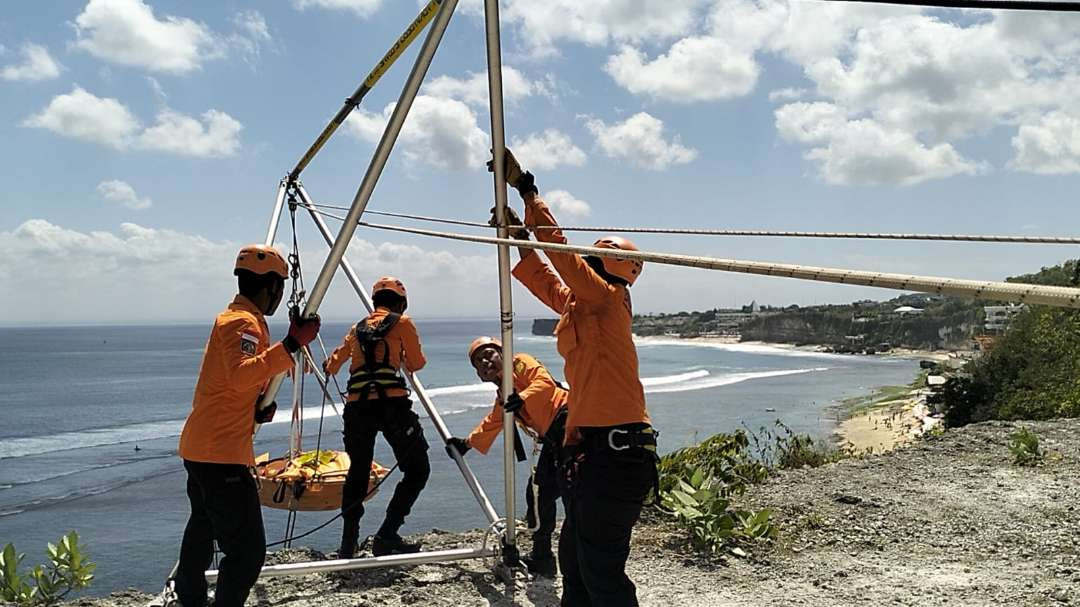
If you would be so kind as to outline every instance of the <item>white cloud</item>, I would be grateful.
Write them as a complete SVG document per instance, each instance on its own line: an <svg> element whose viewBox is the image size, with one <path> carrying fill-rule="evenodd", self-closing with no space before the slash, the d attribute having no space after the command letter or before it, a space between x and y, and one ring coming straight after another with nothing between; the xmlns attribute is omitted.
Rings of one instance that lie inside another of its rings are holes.
<svg viewBox="0 0 1080 607"><path fill-rule="evenodd" d="M33 43L26 43L21 47L20 52L22 59L20 63L4 66L0 72L0 78L10 81L25 81L36 82L55 78L60 75L61 67L51 56L46 47Z"/></svg>
<svg viewBox="0 0 1080 607"><path fill-rule="evenodd" d="M669 0L665 2L652 2L640 0L549 0L542 2L531 0L511 0L505 3L501 15L504 21L516 25L521 40L531 54L541 56L557 54L557 43L564 41L583 43L592 46L602 46L612 42L636 42L657 41L685 35L692 27L705 0Z"/></svg>
<svg viewBox="0 0 1080 607"><path fill-rule="evenodd" d="M645 112L639 112L625 121L609 125L598 119L589 119L586 123L587 128L593 133L597 143L607 156L628 160L638 167L654 170L663 170L674 164L684 164L696 159L697 151L683 146L677 135L669 140L664 138L664 125L662 121Z"/></svg>
<svg viewBox="0 0 1080 607"><path fill-rule="evenodd" d="M154 125L145 128L130 110L115 98L99 98L76 85L71 93L55 96L42 111L24 120L22 126L46 129L63 136L99 144L119 150L144 150L165 152L203 158L233 156L240 148L239 135L242 125L226 113L216 110L209 110L203 113L201 120L165 108L159 112Z"/></svg>
<svg viewBox="0 0 1080 607"><path fill-rule="evenodd" d="M547 129L540 133L533 133L523 139L513 138L510 144L515 156L526 169L548 170L563 166L583 166L586 161L586 154L575 145L567 135L555 129Z"/></svg>
<svg viewBox="0 0 1080 607"><path fill-rule="evenodd" d="M777 128L785 139L817 146L806 152L805 157L818 165L819 175L825 182L840 185L913 185L927 180L965 174L970 175L985 171L985 166L965 159L949 144L943 143L930 147L918 141L909 132L889 128L870 119L848 120L837 106L820 103L794 103L783 106L776 111Z"/></svg>
<svg viewBox="0 0 1080 607"><path fill-rule="evenodd" d="M234 156L240 148L239 134L243 127L240 122L223 112L216 110L209 110L203 113L200 120L171 110L166 109L158 114L155 124L142 132L135 144L136 148L203 158Z"/></svg>
<svg viewBox="0 0 1080 607"><path fill-rule="evenodd" d="M6 319L10 322L127 322L189 319L209 322L233 296L237 285L231 271L237 249L244 243L211 240L199 235L127 223L108 231L79 231L34 218L9 231L0 230L0 276L7 288L0 290L0 306L13 311ZM479 247L462 252L404 244L396 237L387 237L395 242L375 242L355 238L348 253L366 281L373 279L375 271L397 275L407 282L411 296L410 311L422 315L495 313L498 299L487 297L497 285L495 253ZM359 307L355 296L342 281L335 281L320 311L325 317L354 318ZM300 250L307 271L317 272L327 253L320 243L310 243L314 248ZM326 335L328 345L341 335ZM274 319L284 321L283 308Z"/></svg>
<svg viewBox="0 0 1080 607"><path fill-rule="evenodd" d="M108 180L100 182L96 189L99 195L105 200L112 203L121 205L132 210L143 210L152 206L152 201L149 197L139 198L131 185L121 180Z"/></svg>
<svg viewBox="0 0 1080 607"><path fill-rule="evenodd" d="M140 127L138 120L124 105L114 98L99 98L79 87L75 86L71 93L56 96L50 102L48 106L39 113L28 118L23 122L23 126L47 129L63 136L108 146L117 149L123 149L129 147Z"/></svg>
<svg viewBox="0 0 1080 607"><path fill-rule="evenodd" d="M1080 173L1080 116L1062 111L1055 111L1040 117L1034 124L1024 124L1019 127L1017 135L1011 141L1016 154L1011 166L1015 169L1040 174L1055 174Z"/></svg>
<svg viewBox="0 0 1080 607"><path fill-rule="evenodd" d="M143 0L90 0L83 11L75 20L77 37L75 46L102 60L157 72L183 74L200 69L203 62L224 55L221 43L205 25L191 19L167 15L159 19Z"/></svg>
<svg viewBox="0 0 1080 607"><path fill-rule="evenodd" d="M305 10L309 8L315 8L333 10L340 10L349 11L361 17L366 17L371 15L376 12L381 6L384 0L292 0L293 6L299 10Z"/></svg>
<svg viewBox="0 0 1080 607"><path fill-rule="evenodd" d="M791 101L800 99L807 95L806 89L802 88L789 87L771 91L768 97L770 102L785 101Z"/></svg>
<svg viewBox="0 0 1080 607"><path fill-rule="evenodd" d="M927 12L916 8L761 0L718 0L704 28L684 33L668 52L649 62L638 50L624 50L609 61L609 70L624 87L641 94L670 100L695 99L697 71L709 65L707 58L688 68L673 60L681 46L703 37L720 39L751 65L759 54L770 53L797 65L810 83L809 91L782 89L769 95L773 102L817 97L843 118L824 123L825 116L795 118L792 109L777 113L777 129L787 141L813 146L806 156L819 163L820 175L834 183L882 183L906 184L984 170L984 163L965 159L956 151L959 143L1003 127L1017 129L1013 144L1019 154L1009 166L1019 170L1039 172L1074 172L1067 132L1076 90L1080 90L1080 22L1053 15L994 13ZM886 146L864 158L842 156L868 152L852 138L856 132ZM1067 131L1051 135L1045 123ZM813 133L834 129L824 140ZM803 103L800 110L816 109ZM882 162L896 165L871 167Z"/></svg>
<svg viewBox="0 0 1080 607"><path fill-rule="evenodd" d="M469 72L468 76L460 79L444 75L437 77L424 85L423 93L433 97L445 97L460 100L471 105L487 107L489 103L487 72ZM536 86L517 70L512 67L503 65L503 96L505 104L513 104L528 96L545 92L540 86Z"/></svg>
<svg viewBox="0 0 1080 607"><path fill-rule="evenodd" d="M564 190L552 190L543 194L544 200L557 212L559 216L567 215L573 218L579 218L587 216L591 213L591 206L586 202L576 198L568 192Z"/></svg>
<svg viewBox="0 0 1080 607"><path fill-rule="evenodd" d="M241 57L249 65L254 65L260 59L264 45L274 49L274 42L267 23L265 19L259 11L253 9L241 11L235 14L231 21L237 30L229 35L227 39L229 44Z"/></svg>
<svg viewBox="0 0 1080 607"><path fill-rule="evenodd" d="M482 169L489 156L489 138L486 132L478 126L476 113L463 102L455 99L425 95L417 95L403 126L398 143L409 168L424 165L445 169ZM382 113L375 113L362 108L352 113L346 122L346 131L362 140L377 144L396 103L387 104Z"/></svg>
<svg viewBox="0 0 1080 607"><path fill-rule="evenodd" d="M650 61L641 51L628 46L609 58L604 69L621 86L632 93L679 103L689 103L721 100L748 94L756 84L760 70L752 54L735 49L723 39L711 37L689 37L678 41L664 54Z"/></svg>

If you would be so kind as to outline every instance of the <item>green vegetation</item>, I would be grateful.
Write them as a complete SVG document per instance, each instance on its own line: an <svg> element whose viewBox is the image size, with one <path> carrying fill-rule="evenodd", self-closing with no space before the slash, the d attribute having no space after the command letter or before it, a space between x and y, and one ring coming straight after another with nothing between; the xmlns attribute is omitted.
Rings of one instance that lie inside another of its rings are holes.
<svg viewBox="0 0 1080 607"><path fill-rule="evenodd" d="M25 577L17 571L25 555L17 553L15 547L9 542L0 553L0 600L27 607L49 606L57 604L72 591L87 587L92 580L96 565L87 560L85 550L78 542L78 535L73 531L61 538L57 544L48 544L49 565L36 565Z"/></svg>
<svg viewBox="0 0 1080 607"><path fill-rule="evenodd" d="M737 309L722 309L639 316L634 316L633 329L636 335L651 336L672 334L684 337L708 335L726 335L748 340L829 346L839 352L873 353L894 347L930 349L946 346L966 346L977 328L981 327L984 315L981 304L969 300L917 294L899 296L886 302L861 301L850 304L803 307L793 305L784 308L752 305ZM915 308L916 311L896 312L903 307Z"/></svg>
<svg viewBox="0 0 1080 607"><path fill-rule="evenodd" d="M1028 428L1023 427L1009 435L1010 442L1009 449L1014 459L1014 464L1021 466L1033 466L1039 463L1044 459L1044 455L1039 446L1039 436Z"/></svg>
<svg viewBox="0 0 1080 607"><path fill-rule="evenodd" d="M777 420L774 430L763 428L754 434L741 430L729 434L718 434L697 445L676 451L663 457L660 462L660 503L662 508L687 530L694 546L718 555L728 550L741 555L740 546L776 538L780 530L768 509L754 511L734 508L734 499L743 494L750 485L763 482L773 470L792 468L813 467L836 461L853 454L850 449L835 447L827 442L793 432Z"/></svg>
<svg viewBox="0 0 1080 607"><path fill-rule="evenodd" d="M953 426L995 419L1012 420L1024 419L1035 420L1080 416L1080 311L1035 306L1028 308L1013 320L1007 333L996 341L991 351L965 366L961 373L947 383L933 402L944 410L946 425ZM1014 277L1008 281L1066 286L1071 285L1078 266L1074 260L1061 265L1043 269L1038 273Z"/></svg>
<svg viewBox="0 0 1080 607"><path fill-rule="evenodd" d="M983 312L981 304L962 299L914 294L901 296L885 302L863 301L850 304L803 307L792 306L782 310L763 308L763 312L739 326L742 339L830 346L840 352L875 352L894 347L929 349L951 346L966 346L976 329L982 326ZM914 308L921 311L904 313L895 311L903 307Z"/></svg>

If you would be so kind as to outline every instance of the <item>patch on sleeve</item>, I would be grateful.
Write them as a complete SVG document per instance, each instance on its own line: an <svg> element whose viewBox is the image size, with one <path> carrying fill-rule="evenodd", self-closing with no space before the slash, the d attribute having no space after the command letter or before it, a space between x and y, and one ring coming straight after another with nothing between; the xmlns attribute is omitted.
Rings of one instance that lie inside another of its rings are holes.
<svg viewBox="0 0 1080 607"><path fill-rule="evenodd" d="M241 333L241 350L244 355L253 356L256 354L257 348L259 341L258 337L247 333Z"/></svg>
<svg viewBox="0 0 1080 607"><path fill-rule="evenodd" d="M525 372L527 366L524 360L515 360L514 365L514 374L521 374Z"/></svg>

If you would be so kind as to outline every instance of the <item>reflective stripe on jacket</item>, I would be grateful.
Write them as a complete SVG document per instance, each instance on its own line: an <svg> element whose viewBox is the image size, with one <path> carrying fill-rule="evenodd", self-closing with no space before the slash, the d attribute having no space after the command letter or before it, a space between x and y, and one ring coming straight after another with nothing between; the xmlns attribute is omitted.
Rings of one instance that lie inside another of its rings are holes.
<svg viewBox="0 0 1080 607"><path fill-rule="evenodd" d="M190 413L184 426L179 443L179 455L186 460L207 463L254 465L252 442L256 401L272 377L292 368L293 359L280 342L270 345L269 331L263 313L246 297L237 295L233 302L216 319L206 346Z"/></svg>
<svg viewBox="0 0 1080 607"><path fill-rule="evenodd" d="M409 316L403 314L399 320L387 334L384 339L389 347L389 364L396 369L404 369L409 372L416 372L423 368L426 363L417 330ZM341 344L331 354L327 361L327 371L336 375L346 360L351 360L350 374L362 367L364 360L363 350L354 330L350 327ZM364 321L371 327L378 325L391 311L383 307L378 307ZM408 391L400 388L391 388L386 390L387 397L399 397L408 395ZM377 399L378 395L374 390L368 393L367 400ZM359 400L359 395L349 394L349 402Z"/></svg>
<svg viewBox="0 0 1080 607"><path fill-rule="evenodd" d="M569 443L573 429L583 427L602 427L641 422L649 423L643 388L639 378L638 358L632 337L632 308L629 290L625 286L610 284L591 269L581 256L575 254L545 251L555 272L536 253L526 254L513 270L513 275L543 303L561 315L555 330L558 350L565 361L565 376L574 394L568 406L567 433ZM558 225L547 206L538 195L526 207L524 222L525 226ZM567 240L560 229L536 230L538 241L565 244Z"/></svg>
<svg viewBox="0 0 1080 607"><path fill-rule="evenodd" d="M529 354L519 353L514 356L513 375L515 390L525 403L517 414L517 423L540 436L545 436L558 410L566 404L569 392L559 386L542 364ZM467 437L468 444L481 453L487 454L497 435L503 430L503 412L501 400L497 397L491 411Z"/></svg>

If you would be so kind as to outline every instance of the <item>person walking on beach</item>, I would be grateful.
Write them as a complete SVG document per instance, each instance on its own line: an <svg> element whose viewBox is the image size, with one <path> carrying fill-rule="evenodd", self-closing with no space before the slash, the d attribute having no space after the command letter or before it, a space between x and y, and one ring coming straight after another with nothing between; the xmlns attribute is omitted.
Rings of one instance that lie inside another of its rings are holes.
<svg viewBox="0 0 1080 607"><path fill-rule="evenodd" d="M531 554L523 559L530 572L552 578L556 573L556 561L552 548L552 535L555 528L558 496L557 467L563 439L567 408L568 391L557 383L543 365L529 354L515 353L513 363L514 392L505 399L499 394L491 411L466 438L452 437L447 441L447 450L453 449L462 455L473 448L486 455L503 426L504 410L513 413L518 424L540 439L542 448L527 486L526 495L527 510L526 519L530 529L534 529ZM502 343L493 337L479 337L472 342L468 350L469 359L481 380L502 386Z"/></svg>
<svg viewBox="0 0 1080 607"><path fill-rule="evenodd" d="M648 495L657 485L656 436L647 413L643 387L638 376L638 359L631 332L632 310L629 287L639 278L643 267L641 261L546 251L550 267L534 250L519 249L521 259L512 273L539 300L561 316L555 330L558 351L565 361L565 375L571 387L561 479L566 515L559 540L559 563L563 577L562 606L637 606L636 588L625 572L632 532ZM525 203L524 225L542 242L566 244L566 240L550 210L540 196L533 174L523 171L508 149L505 158L506 182L518 191ZM632 251L637 249L628 239L606 235L592 245L599 248ZM514 228L512 237L527 240L529 232Z"/></svg>
<svg viewBox="0 0 1080 607"><path fill-rule="evenodd" d="M321 324L317 316L307 320L293 316L286 338L272 346L265 316L274 314L281 300L289 268L282 254L270 246L250 245L240 250L234 267L239 293L225 311L218 315L207 342L190 413L180 436L179 451L187 471L187 493L192 510L182 540L174 587L183 607L202 607L207 604L206 571L212 561L214 540L224 555L220 563L214 602L215 607L240 607L244 603L261 570L265 556L265 533L255 480L250 471L254 463L252 444L255 424L271 421L277 406L273 404L260 411L256 406L271 378L294 367L292 354L315 339Z"/></svg>
<svg viewBox="0 0 1080 607"><path fill-rule="evenodd" d="M426 363L417 329L405 312L407 305L407 294L404 284L396 278L387 276L376 281L372 289L373 312L347 333L342 342L324 363L324 370L329 374L336 374L347 359L351 360L348 399L344 412L344 444L351 462L342 497L343 530L337 558L353 558L357 549L360 528L377 433L381 431L392 449L402 476L387 507L384 521L374 537L372 549L375 556L418 552L420 545L403 541L398 532L430 476L429 449L417 416L412 410L407 385L400 372L402 368L411 373L422 369Z"/></svg>

